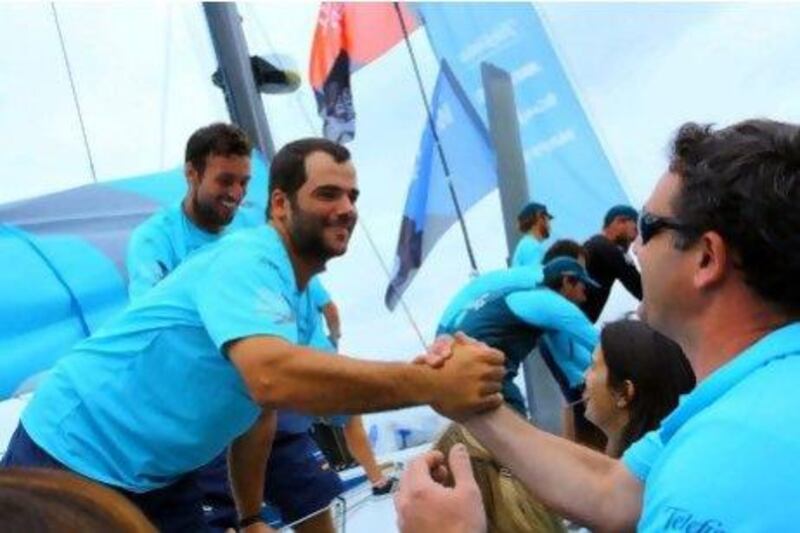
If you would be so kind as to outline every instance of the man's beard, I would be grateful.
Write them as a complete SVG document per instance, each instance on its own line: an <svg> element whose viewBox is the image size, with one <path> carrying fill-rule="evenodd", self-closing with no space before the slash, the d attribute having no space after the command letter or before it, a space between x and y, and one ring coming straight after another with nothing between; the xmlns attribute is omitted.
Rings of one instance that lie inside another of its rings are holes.
<svg viewBox="0 0 800 533"><path fill-rule="evenodd" d="M298 254L307 258L324 262L329 259L343 254L344 252L329 247L324 240L324 230L329 227L336 226L345 226L351 233L355 223L355 216L349 216L341 222L332 224L326 223L323 217L316 216L301 209L296 203L292 201L292 209L293 213L292 222L288 230L291 241Z"/></svg>
<svg viewBox="0 0 800 533"><path fill-rule="evenodd" d="M205 227L217 227L221 228L226 226L231 223L237 209L231 210L230 215L226 217L221 215L214 207L214 201L203 203L199 201L198 195L196 192L191 198L193 210L199 226Z"/></svg>

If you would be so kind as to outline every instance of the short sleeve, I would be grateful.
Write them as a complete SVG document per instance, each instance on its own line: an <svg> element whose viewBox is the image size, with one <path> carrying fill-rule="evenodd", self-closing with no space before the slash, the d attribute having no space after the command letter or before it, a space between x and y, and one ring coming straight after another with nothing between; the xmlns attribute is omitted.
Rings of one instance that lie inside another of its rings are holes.
<svg viewBox="0 0 800 533"><path fill-rule="evenodd" d="M640 440L630 446L627 451L623 454L622 461L628 470L638 479L642 482L645 482L649 474L651 467L663 449L663 445L657 430L646 433Z"/></svg>
<svg viewBox="0 0 800 533"><path fill-rule="evenodd" d="M269 257L262 253L226 247L222 253L218 253L195 287L195 300L198 313L213 342L221 349L229 341L256 335L272 335L296 344L298 334L297 311L291 287L293 280L287 280L278 267Z"/></svg>
<svg viewBox="0 0 800 533"><path fill-rule="evenodd" d="M149 219L133 233L128 245L126 260L126 266L129 278L128 292L131 302L147 292L167 275L173 269L169 244L164 236L153 228Z"/></svg>

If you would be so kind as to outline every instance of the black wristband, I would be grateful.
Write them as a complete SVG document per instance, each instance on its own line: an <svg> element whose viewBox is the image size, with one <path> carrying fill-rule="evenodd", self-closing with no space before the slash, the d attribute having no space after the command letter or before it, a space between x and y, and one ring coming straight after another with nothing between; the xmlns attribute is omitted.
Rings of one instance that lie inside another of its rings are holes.
<svg viewBox="0 0 800 533"><path fill-rule="evenodd" d="M252 525L256 523L264 521L260 513L257 513L243 518L239 520L238 525L238 529L243 529Z"/></svg>

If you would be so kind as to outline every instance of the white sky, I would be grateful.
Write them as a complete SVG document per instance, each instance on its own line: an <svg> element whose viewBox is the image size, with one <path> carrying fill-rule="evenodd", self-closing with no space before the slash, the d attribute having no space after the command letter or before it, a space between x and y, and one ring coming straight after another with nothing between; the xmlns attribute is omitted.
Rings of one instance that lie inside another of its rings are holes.
<svg viewBox="0 0 800 533"><path fill-rule="evenodd" d="M554 43L619 176L636 206L641 205L665 164L665 149L673 131L686 120L725 124L757 115L799 122L797 59L800 55L800 4L553 4L538 6ZM100 180L149 172L180 164L186 138L197 126L228 118L221 93L208 82L215 63L201 7L188 3L59 3L57 7ZM88 183L91 179L50 5L42 3L0 3L0 168L3 174L0 203ZM352 81L358 120L357 140L351 144L362 190L360 214L388 265L392 263L400 218L424 120L422 104L405 47L397 46L389 54L358 72ZM382 303L387 280L360 229L346 257L332 262L325 281L343 311L343 350L370 358L405 358L420 348L402 312L388 313ZM252 53L292 55L305 79L317 3L268 2L239 5ZM459 233L452 231L445 236L406 294L412 312L428 339L448 296L467 280L468 264ZM306 116L318 127L311 89L305 84L297 96L267 96L265 103L276 146L313 132ZM469 211L467 221L481 270L502 267L506 254L496 194ZM434 84L436 66L423 31L418 31L412 39L429 92ZM614 298L617 311L631 304L624 298Z"/></svg>

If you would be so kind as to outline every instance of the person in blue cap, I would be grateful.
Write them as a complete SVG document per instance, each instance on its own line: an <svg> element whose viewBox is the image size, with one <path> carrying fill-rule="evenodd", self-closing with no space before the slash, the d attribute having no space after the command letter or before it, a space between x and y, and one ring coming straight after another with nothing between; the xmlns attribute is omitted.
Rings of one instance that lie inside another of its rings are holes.
<svg viewBox="0 0 800 533"><path fill-rule="evenodd" d="M522 394L513 382L522 363L537 345L541 337L547 333L558 333L567 339L568 352L564 353L550 349L542 350L543 357L568 402L580 400L584 373L591 362L591 355L599 339L598 333L576 305L585 300L586 285L597 285L588 275L582 264L574 258L561 256L554 258L544 265L542 280L535 288L488 291L477 298L464 310L444 333L462 332L503 352L506 356L506 373L503 383L503 399L519 413L526 415L527 408Z"/></svg>
<svg viewBox="0 0 800 533"><path fill-rule="evenodd" d="M195 471L228 448L229 474L241 532L269 531L261 516L265 469L276 427L276 408L315 414L369 412L425 404L456 420L501 405L502 353L461 337L445 348L452 357L436 361L426 355L409 363L367 361L344 356L332 357L309 346L320 321L307 292L308 281L326 267L327 260L344 255L357 220L356 203L359 193L349 150L326 139L309 138L288 143L271 160L266 224L232 233L190 255L172 272L58 362L24 410L1 463L5 466L58 468L71 471L113 488L132 500L161 531L207 531Z"/></svg>
<svg viewBox="0 0 800 533"><path fill-rule="evenodd" d="M616 205L608 210L604 218L602 232L589 239L584 245L587 252L587 268L589 275L599 283L599 287L588 288L586 301L581 306L592 322L596 322L607 302L614 281L618 279L633 297L642 300L642 287L640 274L628 253L629 248L638 235L637 222L639 213L629 205Z"/></svg>
<svg viewBox="0 0 800 533"><path fill-rule="evenodd" d="M454 332L454 323L460 318L459 317L474 301L485 293L511 290L532 289L539 285L543 278L542 264L514 267L486 272L468 281L449 301L438 322L436 335ZM585 266L586 260L586 253L584 248L577 242L567 239L561 239L552 244L544 255L543 263L560 256L571 257Z"/></svg>
<svg viewBox="0 0 800 533"><path fill-rule="evenodd" d="M543 242L550 237L550 221L554 218L548 211L546 205L535 202L530 202L519 213L517 219L519 232L523 234L516 246L511 261L511 267L531 265L540 265L546 250Z"/></svg>
<svg viewBox="0 0 800 533"><path fill-rule="evenodd" d="M541 501L554 511L594 531L689 532L703 533L795 531L800 518L800 396L796 393L800 372L800 125L755 118L721 129L694 123L683 124L673 142L668 166L639 215L639 239L633 247L642 269L644 297L639 314L651 327L679 344L697 377L697 386L684 396L659 427L631 445L618 460L544 432L505 407L466 419L466 428ZM476 531L483 512L475 483L461 471L455 488L445 488L436 481L447 477L443 455L430 452L411 464L399 485L403 506L398 520L403 533L426 531L420 525L445 516L455 531Z"/></svg>

